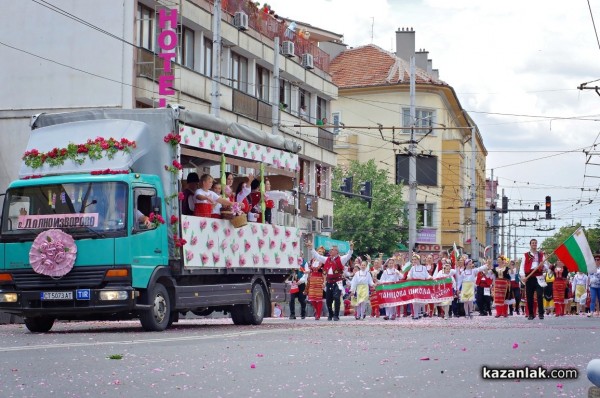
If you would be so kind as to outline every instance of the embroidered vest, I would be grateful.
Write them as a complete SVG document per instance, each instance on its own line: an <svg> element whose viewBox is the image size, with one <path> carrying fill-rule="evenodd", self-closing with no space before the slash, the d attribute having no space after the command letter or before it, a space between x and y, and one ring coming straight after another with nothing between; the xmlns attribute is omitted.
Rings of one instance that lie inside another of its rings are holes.
<svg viewBox="0 0 600 398"><path fill-rule="evenodd" d="M534 258L529 251L525 254L525 262L524 267L525 275L527 276L531 273L532 269L533 261ZM543 268L544 267L540 266L543 261L543 253L538 251L536 254L537 254L538 260L538 267L535 271L532 276L541 276L543 273Z"/></svg>
<svg viewBox="0 0 600 398"><path fill-rule="evenodd" d="M342 264L339 255L334 259L328 257L325 263L324 268L327 282L336 282L342 280L343 274L343 270L344 268ZM328 272L331 268L332 273Z"/></svg>

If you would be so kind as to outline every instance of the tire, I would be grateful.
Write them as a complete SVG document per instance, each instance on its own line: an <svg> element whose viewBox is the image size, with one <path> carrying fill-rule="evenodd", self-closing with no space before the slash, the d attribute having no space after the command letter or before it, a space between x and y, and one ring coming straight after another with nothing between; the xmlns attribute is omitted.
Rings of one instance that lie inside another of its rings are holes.
<svg viewBox="0 0 600 398"><path fill-rule="evenodd" d="M150 309L140 312L140 322L144 331L163 331L170 325L171 312L170 297L164 285L158 283L148 291L148 303L151 307Z"/></svg>
<svg viewBox="0 0 600 398"><path fill-rule="evenodd" d="M266 304L266 295L262 285L257 283L253 285L251 293L251 300L250 304L246 306L246 319L248 324L255 325L260 325L263 321L265 312Z"/></svg>
<svg viewBox="0 0 600 398"><path fill-rule="evenodd" d="M26 317L24 320L25 325L30 332L35 333L45 333L51 330L55 321L55 318L45 317Z"/></svg>
<svg viewBox="0 0 600 398"><path fill-rule="evenodd" d="M231 317L235 325L248 325L249 323L246 318L246 314L249 310L247 309L248 305L234 305L231 310Z"/></svg>

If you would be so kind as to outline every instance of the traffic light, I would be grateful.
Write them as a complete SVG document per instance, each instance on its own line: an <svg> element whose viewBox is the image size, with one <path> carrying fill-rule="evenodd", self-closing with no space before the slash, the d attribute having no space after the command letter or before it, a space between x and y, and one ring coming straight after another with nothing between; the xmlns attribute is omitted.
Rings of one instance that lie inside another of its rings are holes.
<svg viewBox="0 0 600 398"><path fill-rule="evenodd" d="M502 213L508 213L508 197L504 196L502 198Z"/></svg>
<svg viewBox="0 0 600 398"><path fill-rule="evenodd" d="M347 177L343 178L341 187L340 188L341 191L348 193L352 193L353 187L353 177L351 176L349 177Z"/></svg>
<svg viewBox="0 0 600 398"><path fill-rule="evenodd" d="M551 208L551 198L550 196L546 196L545 201L545 218L548 220L552 219Z"/></svg>
<svg viewBox="0 0 600 398"><path fill-rule="evenodd" d="M366 181L362 183L361 182L360 195L367 197L368 198L361 198L363 199L367 201L368 201L368 207L371 208L372 200L372 182L370 181Z"/></svg>

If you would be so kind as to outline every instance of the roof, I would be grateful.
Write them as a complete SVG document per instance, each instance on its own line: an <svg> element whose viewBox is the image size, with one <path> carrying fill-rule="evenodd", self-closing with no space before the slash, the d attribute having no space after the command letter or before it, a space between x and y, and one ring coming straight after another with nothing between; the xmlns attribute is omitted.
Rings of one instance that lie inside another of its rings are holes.
<svg viewBox="0 0 600 398"><path fill-rule="evenodd" d="M410 82L410 64L393 53L386 51L376 45L370 44L343 51L331 61L330 67L333 83L342 89L347 88L390 85L406 83ZM445 82L437 79L426 71L416 67L416 84L434 84L448 86Z"/></svg>

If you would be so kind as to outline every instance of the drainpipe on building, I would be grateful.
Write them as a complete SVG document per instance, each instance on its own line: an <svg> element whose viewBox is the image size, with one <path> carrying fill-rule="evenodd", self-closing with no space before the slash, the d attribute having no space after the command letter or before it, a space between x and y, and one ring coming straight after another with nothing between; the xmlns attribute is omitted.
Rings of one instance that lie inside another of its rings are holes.
<svg viewBox="0 0 600 398"><path fill-rule="evenodd" d="M272 100L271 102L272 108L272 134L277 135L279 132L279 127L280 123L279 116L279 104L284 98L279 98L280 90L280 77L279 62L280 58L279 47L279 37L274 37L274 51L273 70L274 88L273 92L271 96Z"/></svg>
<svg viewBox="0 0 600 398"><path fill-rule="evenodd" d="M213 19L212 23L213 37L213 67L211 93L211 114L214 116L219 117L220 113L220 86L221 64L221 17L221 0L215 0L213 8Z"/></svg>

